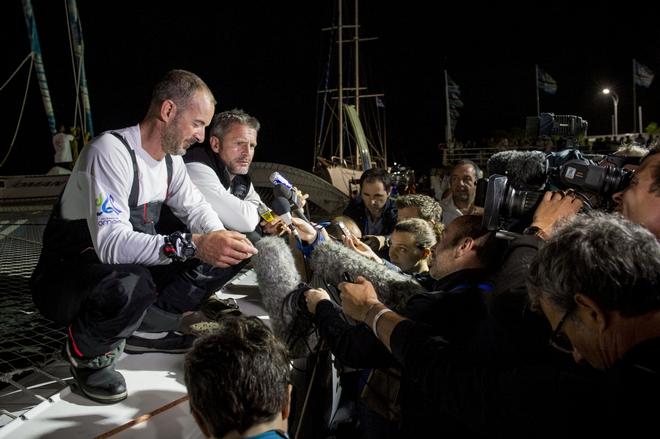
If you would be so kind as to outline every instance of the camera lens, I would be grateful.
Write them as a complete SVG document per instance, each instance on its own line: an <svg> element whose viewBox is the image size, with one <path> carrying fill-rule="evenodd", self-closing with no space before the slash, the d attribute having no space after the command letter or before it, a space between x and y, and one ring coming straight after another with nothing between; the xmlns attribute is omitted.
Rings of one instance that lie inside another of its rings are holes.
<svg viewBox="0 0 660 439"><path fill-rule="evenodd" d="M603 179L602 189L599 193L611 195L624 189L629 185L633 175L633 171L626 169L611 167L606 167L607 171Z"/></svg>
<svg viewBox="0 0 660 439"><path fill-rule="evenodd" d="M519 218L535 210L536 207L539 203L543 195L543 192L531 191L516 191L512 187L505 201L503 208L509 218Z"/></svg>

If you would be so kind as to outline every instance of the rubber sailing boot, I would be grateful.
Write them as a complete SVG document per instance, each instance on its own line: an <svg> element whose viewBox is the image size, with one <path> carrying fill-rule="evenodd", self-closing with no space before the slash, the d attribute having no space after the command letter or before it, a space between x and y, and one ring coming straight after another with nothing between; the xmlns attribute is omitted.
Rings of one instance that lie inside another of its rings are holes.
<svg viewBox="0 0 660 439"><path fill-rule="evenodd" d="M105 404L112 404L126 399L127 395L126 383L123 375L115 370L115 362L123 350L124 342L115 349L101 356L89 358L79 357L72 352L69 339L66 340L64 352L64 357L70 364L70 370L80 390L85 396L94 401Z"/></svg>

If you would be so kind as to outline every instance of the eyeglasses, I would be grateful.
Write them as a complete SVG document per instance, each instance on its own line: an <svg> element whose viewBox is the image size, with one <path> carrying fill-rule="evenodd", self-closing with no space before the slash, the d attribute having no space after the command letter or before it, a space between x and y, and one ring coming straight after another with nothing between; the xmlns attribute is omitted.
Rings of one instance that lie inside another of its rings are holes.
<svg viewBox="0 0 660 439"><path fill-rule="evenodd" d="M572 309L567 310L563 316L560 320L557 326L553 332L549 340L549 344L558 350L565 353L572 354L574 350L574 348L570 340L565 333L561 332L561 329L568 316L573 312L574 308L570 308Z"/></svg>

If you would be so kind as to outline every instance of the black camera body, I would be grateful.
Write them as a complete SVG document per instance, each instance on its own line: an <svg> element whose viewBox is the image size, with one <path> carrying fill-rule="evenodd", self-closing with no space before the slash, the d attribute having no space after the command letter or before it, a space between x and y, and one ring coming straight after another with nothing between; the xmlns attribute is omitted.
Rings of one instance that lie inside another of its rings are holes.
<svg viewBox="0 0 660 439"><path fill-rule="evenodd" d="M565 146L570 147L579 145L580 139L587 135L588 122L581 117L574 115L556 115L553 113L540 113L538 117L536 116L527 117L526 121L525 132L526 136L531 138L542 137L550 137L561 141Z"/></svg>
<svg viewBox="0 0 660 439"><path fill-rule="evenodd" d="M613 194L624 189L629 185L633 172L616 166L601 166L585 158L576 150L567 150L557 153L547 153L544 166L538 166L537 169L544 169L544 174L539 176L524 176L528 180L544 181L543 185L532 190L521 183L517 176L494 174L478 183L475 205L485 208L483 226L489 230L511 230L518 222L528 223L546 191L572 189L581 195L584 200L598 200L598 204L589 207L607 210L612 207L610 202ZM513 185L511 177L519 183ZM516 168L514 163L511 168Z"/></svg>

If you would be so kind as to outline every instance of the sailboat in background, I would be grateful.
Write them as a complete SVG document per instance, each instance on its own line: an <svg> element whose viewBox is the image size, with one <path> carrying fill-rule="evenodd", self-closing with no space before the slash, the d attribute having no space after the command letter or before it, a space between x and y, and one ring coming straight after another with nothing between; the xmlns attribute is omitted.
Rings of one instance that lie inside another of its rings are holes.
<svg viewBox="0 0 660 439"><path fill-rule="evenodd" d="M90 139L93 135L93 126L84 63L84 47L81 23L78 12L76 0L66 0L65 4L68 20L68 27L73 69L73 76L77 91L76 102L73 120L74 122L73 131L82 130L82 139ZM37 76L40 90L51 133L54 136L57 132L57 126L41 52L41 47L31 0L22 0L24 14L31 50L29 55L32 59Z"/></svg>
<svg viewBox="0 0 660 439"><path fill-rule="evenodd" d="M328 32L330 40L328 55L321 87L318 93L316 140L313 169L316 174L320 175L345 194L351 196L355 194L356 183L363 171L375 167L387 168L387 150L385 134L385 107L383 93L369 93L366 81L361 73L360 55L361 43L378 39L373 37L361 37L359 21L359 0L354 0L353 8L344 8L345 0L336 0L336 23L322 31ZM329 84L338 84L334 88Z"/></svg>
<svg viewBox="0 0 660 439"><path fill-rule="evenodd" d="M81 25L76 0L66 0L65 5L68 22L68 30L76 94L72 132L75 140L71 142L73 162L77 159L77 139L84 143L93 137L93 126L84 63L84 47ZM20 127L33 69L36 74L50 132L53 137L58 131L45 69L42 57L40 41L31 0L21 0L31 51L0 89L4 89L29 60L30 62L27 74L26 88L21 109L10 145L0 160L0 170L5 163L13 150ZM61 173L55 167L45 176L36 175L9 177L0 177L0 199L3 203L21 200L32 202L38 200L52 200L58 197L66 181L66 177L55 175Z"/></svg>

